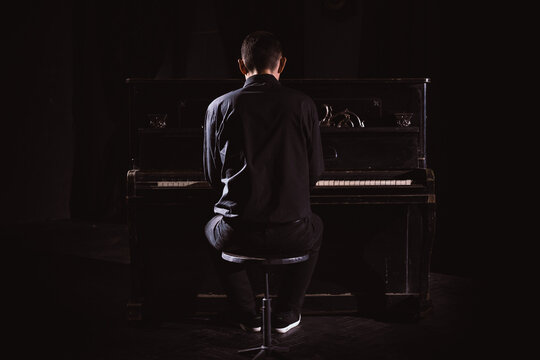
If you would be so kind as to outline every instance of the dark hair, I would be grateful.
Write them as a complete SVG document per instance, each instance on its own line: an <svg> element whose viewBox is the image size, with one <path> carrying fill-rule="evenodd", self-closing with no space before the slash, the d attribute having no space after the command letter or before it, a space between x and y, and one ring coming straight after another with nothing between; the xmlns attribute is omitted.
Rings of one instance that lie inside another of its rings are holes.
<svg viewBox="0 0 540 360"><path fill-rule="evenodd" d="M280 42L275 35L266 31L256 31L249 34L243 40L241 48L241 56L246 66L250 71L254 70L261 71L267 69L273 69L277 64L282 54L282 47Z"/></svg>

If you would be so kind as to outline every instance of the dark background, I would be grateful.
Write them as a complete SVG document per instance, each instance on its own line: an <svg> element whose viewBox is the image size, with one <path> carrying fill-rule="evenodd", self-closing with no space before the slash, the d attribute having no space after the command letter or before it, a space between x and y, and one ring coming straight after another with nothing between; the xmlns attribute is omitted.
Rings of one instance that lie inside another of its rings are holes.
<svg viewBox="0 0 540 360"><path fill-rule="evenodd" d="M460 188L462 183L456 149L460 144L451 125L460 101L454 90L460 86L456 68L459 63L459 25L450 9L443 9L434 1L291 0L259 1L171 1L134 0L78 2L66 1L28 2L12 5L4 11L7 30L5 80L3 149L2 201L5 214L1 217L2 227L63 219L119 223L125 222L125 176L129 167L127 117L127 90L125 79L129 77L168 78L241 78L236 62L243 37L251 31L263 29L274 32L281 38L288 61L283 78L358 78L429 77L428 97L427 142L428 166L435 170L437 191L437 226L432 265L432 271L469 276L473 271L469 222L460 212L464 200Z"/></svg>

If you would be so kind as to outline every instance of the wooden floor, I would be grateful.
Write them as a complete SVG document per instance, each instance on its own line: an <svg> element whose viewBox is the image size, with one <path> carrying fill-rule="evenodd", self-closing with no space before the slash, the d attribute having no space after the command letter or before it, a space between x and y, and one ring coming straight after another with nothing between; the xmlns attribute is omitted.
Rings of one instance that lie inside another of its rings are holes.
<svg viewBox="0 0 540 360"><path fill-rule="evenodd" d="M239 349L260 345L260 334L249 334L218 320L214 314L193 316L179 321L163 323L153 326L134 326L125 320L130 274L126 230L123 225L53 222L3 230L2 235L21 245L12 254L13 290L15 304L6 311L15 319L13 344L21 358L141 360L146 359L250 359L249 355L235 353ZM409 323L384 322L351 314L305 314L301 326L286 334L273 337L276 343L291 348L285 356L290 359L434 359L483 358L473 331L476 326L472 310L473 283L471 279L443 274L431 273L431 294L434 306L432 311L420 321Z"/></svg>

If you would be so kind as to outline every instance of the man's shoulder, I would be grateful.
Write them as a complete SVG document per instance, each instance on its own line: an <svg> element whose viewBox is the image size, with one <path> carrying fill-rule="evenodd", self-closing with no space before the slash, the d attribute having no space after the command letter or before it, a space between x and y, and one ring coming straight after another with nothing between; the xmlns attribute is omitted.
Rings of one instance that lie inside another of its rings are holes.
<svg viewBox="0 0 540 360"><path fill-rule="evenodd" d="M281 86L281 88L286 98L291 101L307 106L315 106L315 103L313 99L307 94L300 90L286 86Z"/></svg>
<svg viewBox="0 0 540 360"><path fill-rule="evenodd" d="M239 88L228 92L216 98L209 104L209 108L218 107L222 104L224 103L228 103L230 102L239 95L242 89L243 88Z"/></svg>

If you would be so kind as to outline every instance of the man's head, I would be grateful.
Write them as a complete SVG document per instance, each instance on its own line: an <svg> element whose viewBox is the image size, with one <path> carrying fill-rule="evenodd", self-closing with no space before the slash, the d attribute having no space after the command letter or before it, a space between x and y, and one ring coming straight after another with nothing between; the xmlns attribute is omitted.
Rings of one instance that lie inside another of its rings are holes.
<svg viewBox="0 0 540 360"><path fill-rule="evenodd" d="M282 49L280 41L271 33L264 31L256 31L246 36L242 43L241 50L241 59L238 60L240 70L247 78L256 74L273 74L278 80L287 60L282 54Z"/></svg>

